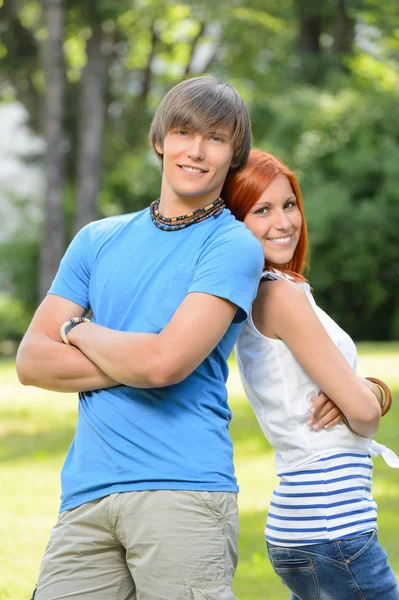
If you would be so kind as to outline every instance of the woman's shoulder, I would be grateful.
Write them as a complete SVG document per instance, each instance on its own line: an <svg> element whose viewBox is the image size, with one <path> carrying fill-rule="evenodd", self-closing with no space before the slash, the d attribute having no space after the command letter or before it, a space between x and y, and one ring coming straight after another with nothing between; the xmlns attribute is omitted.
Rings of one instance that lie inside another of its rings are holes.
<svg viewBox="0 0 399 600"><path fill-rule="evenodd" d="M269 281L288 281L295 282L295 278L290 274L283 271L267 269L263 271L262 276L262 280Z"/></svg>
<svg viewBox="0 0 399 600"><path fill-rule="evenodd" d="M277 333L277 326L280 321L290 322L295 319L304 312L305 308L309 305L309 299L305 290L293 280L282 278L262 278L255 301L252 308L252 315L255 326L264 336L273 338L280 337Z"/></svg>
<svg viewBox="0 0 399 600"><path fill-rule="evenodd" d="M303 284L295 281L293 277L289 276L286 277L274 272L263 272L256 300L260 301L275 302L280 303L282 299L293 299L306 298L306 291ZM308 283L304 285L308 287Z"/></svg>

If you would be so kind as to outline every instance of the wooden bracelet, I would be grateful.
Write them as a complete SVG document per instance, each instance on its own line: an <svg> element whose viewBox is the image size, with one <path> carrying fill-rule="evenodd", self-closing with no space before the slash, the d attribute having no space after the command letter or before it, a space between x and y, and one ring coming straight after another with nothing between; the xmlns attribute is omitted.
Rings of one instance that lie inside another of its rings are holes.
<svg viewBox="0 0 399 600"><path fill-rule="evenodd" d="M90 319L83 317L74 317L64 322L60 329L60 335L61 339L64 344L70 344L70 343L67 337L67 333L70 332L68 331L77 325L84 322L91 322Z"/></svg>
<svg viewBox="0 0 399 600"><path fill-rule="evenodd" d="M377 385L381 389L383 396L383 401L381 405L381 415L384 416L388 412L391 407L392 403L392 397L391 392L388 386L382 381L376 378L372 377L366 377L366 379Z"/></svg>

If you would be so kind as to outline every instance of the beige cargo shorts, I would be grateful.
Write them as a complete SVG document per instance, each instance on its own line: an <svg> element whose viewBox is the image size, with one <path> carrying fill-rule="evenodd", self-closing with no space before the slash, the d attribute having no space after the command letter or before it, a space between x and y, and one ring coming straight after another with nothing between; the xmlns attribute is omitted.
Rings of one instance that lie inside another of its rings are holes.
<svg viewBox="0 0 399 600"><path fill-rule="evenodd" d="M237 562L237 546L239 526L236 493L226 492L181 491L157 490L113 494L61 513L51 535L41 566L37 587L32 598L41 600L234 600L231 585Z"/></svg>

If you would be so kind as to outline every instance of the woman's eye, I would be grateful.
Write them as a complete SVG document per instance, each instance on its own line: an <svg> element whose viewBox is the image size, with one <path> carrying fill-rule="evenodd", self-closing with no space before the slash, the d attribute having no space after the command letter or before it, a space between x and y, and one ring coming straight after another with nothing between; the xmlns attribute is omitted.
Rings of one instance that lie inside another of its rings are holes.
<svg viewBox="0 0 399 600"><path fill-rule="evenodd" d="M292 201L288 202L287 202L285 206L285 208L292 208L296 206L296 203Z"/></svg>
<svg viewBox="0 0 399 600"><path fill-rule="evenodd" d="M268 212L268 208L267 207L263 207L259 209L254 213L257 214L266 214Z"/></svg>

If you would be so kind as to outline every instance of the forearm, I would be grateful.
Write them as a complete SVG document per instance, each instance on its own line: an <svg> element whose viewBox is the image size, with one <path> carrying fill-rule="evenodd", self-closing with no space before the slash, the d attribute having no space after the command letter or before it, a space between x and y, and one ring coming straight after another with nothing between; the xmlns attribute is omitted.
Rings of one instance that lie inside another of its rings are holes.
<svg viewBox="0 0 399 600"><path fill-rule="evenodd" d="M162 350L159 334L122 332L103 327L93 323L83 323L69 330L67 337L70 343L75 346L89 359L110 377L132 387L143 388L161 387L171 382L166 378L167 366L160 358Z"/></svg>
<svg viewBox="0 0 399 600"><path fill-rule="evenodd" d="M102 370L112 378L128 386L142 388L154 388L163 387L179 383L189 376L210 354L225 334L237 311L237 306L227 300L209 294L197 293L189 293L177 309L171 320L159 334L147 333L124 332L106 328L94 323L81 323L67 330L67 341L76 346Z"/></svg>
<svg viewBox="0 0 399 600"><path fill-rule="evenodd" d="M23 341L18 351L16 366L18 376L22 384L59 392L81 392L112 387L120 384L104 372L77 348L72 346L68 346L54 340L43 334L37 334Z"/></svg>
<svg viewBox="0 0 399 600"><path fill-rule="evenodd" d="M352 431L362 437L371 438L375 436L378 431L379 427L379 417L374 420L369 422L365 422L364 420L359 420L352 417L350 418L346 418L347 424Z"/></svg>
<svg viewBox="0 0 399 600"><path fill-rule="evenodd" d="M368 418L357 418L353 416L348 416L346 417L348 424L353 431L359 435L371 438L378 432L380 422L382 397L381 390L374 384L362 377L358 378L363 384L374 396L370 397L369 404L370 410L367 412Z"/></svg>

